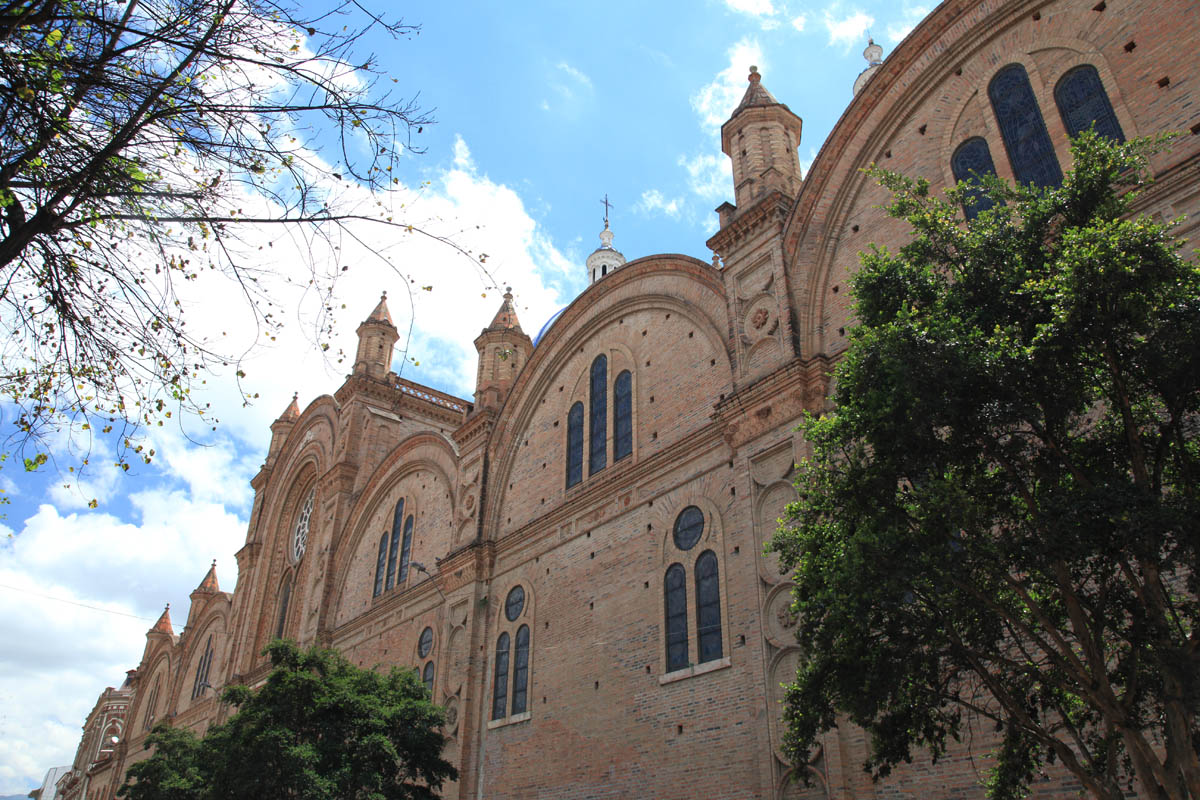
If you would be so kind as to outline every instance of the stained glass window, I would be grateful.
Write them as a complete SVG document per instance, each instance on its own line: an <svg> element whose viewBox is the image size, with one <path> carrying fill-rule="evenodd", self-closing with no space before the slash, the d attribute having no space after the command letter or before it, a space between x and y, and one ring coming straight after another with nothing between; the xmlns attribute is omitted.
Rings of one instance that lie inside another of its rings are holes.
<svg viewBox="0 0 1200 800"><path fill-rule="evenodd" d="M618 461L632 454L632 384L631 373L627 370L621 372L617 377L614 383L614 431L613 462Z"/></svg>
<svg viewBox="0 0 1200 800"><path fill-rule="evenodd" d="M673 539L677 548L686 551L695 546L702 536L704 527L704 514L697 506L688 506L681 511L675 522L673 532Z"/></svg>
<svg viewBox="0 0 1200 800"><path fill-rule="evenodd" d="M397 585L401 584L406 580L409 569L412 543L413 533L414 517L411 513L405 521L399 568L397 579Z"/></svg>
<svg viewBox="0 0 1200 800"><path fill-rule="evenodd" d="M995 175L994 165L987 142L983 137L973 137L963 142L954 152L951 165L955 180L959 182L967 181L976 184L969 191L966 197L973 201L964 204L964 213L967 220L973 220L982 212L993 207L994 203L978 185L978 178L985 175Z"/></svg>
<svg viewBox="0 0 1200 800"><path fill-rule="evenodd" d="M395 584L397 562L399 555L404 507L405 500L401 498L394 507L393 520L390 537L390 544L387 564L385 590L391 590Z"/></svg>
<svg viewBox="0 0 1200 800"><path fill-rule="evenodd" d="M212 638L211 633L207 639L204 651L197 665L194 680L194 684L191 697L194 699L203 695L206 689L209 688L208 681L209 668L213 657Z"/></svg>
<svg viewBox="0 0 1200 800"><path fill-rule="evenodd" d="M527 711L527 692L529 669L529 655L530 631L528 625L522 625L517 631L515 639L512 698L512 714L519 714Z"/></svg>
<svg viewBox="0 0 1200 800"><path fill-rule="evenodd" d="M505 615L507 620L511 622L516 620L522 612L525 600L525 593L523 587L519 585L512 588L506 597L505 606Z"/></svg>
<svg viewBox="0 0 1200 800"><path fill-rule="evenodd" d="M492 720L502 719L506 716L507 700L507 687L510 643L510 635L506 631L498 637L496 649L494 676Z"/></svg>
<svg viewBox="0 0 1200 800"><path fill-rule="evenodd" d="M589 475L604 469L607 463L606 445L607 433L607 357L599 354L592 363L590 377L589 442Z"/></svg>
<svg viewBox="0 0 1200 800"><path fill-rule="evenodd" d="M1073 137L1093 127L1098 134L1118 142L1126 141L1124 135L1096 68L1090 65L1082 65L1067 72L1057 83L1054 96L1068 134Z"/></svg>
<svg viewBox="0 0 1200 800"><path fill-rule="evenodd" d="M425 687L432 697L435 673L435 666L433 661L429 661L425 665L422 679Z"/></svg>
<svg viewBox="0 0 1200 800"><path fill-rule="evenodd" d="M717 559L713 551L709 550L702 553L696 562L695 571L697 602L697 630L699 655L698 664L722 658L722 646L718 568Z"/></svg>
<svg viewBox="0 0 1200 800"><path fill-rule="evenodd" d="M419 638L418 647L418 654L419 658L424 658L428 656L431 651L433 640L433 632L432 628L427 626L422 632Z"/></svg>
<svg viewBox="0 0 1200 800"><path fill-rule="evenodd" d="M291 577L289 574L284 580L280 593L279 613L275 638L279 639L283 637L286 624L292 586L291 581Z"/></svg>
<svg viewBox="0 0 1200 800"><path fill-rule="evenodd" d="M988 92L1015 177L1021 183L1032 183L1040 187L1059 186L1062 181L1062 173L1026 71L1022 64L1010 64L999 71L990 83Z"/></svg>
<svg viewBox="0 0 1200 800"><path fill-rule="evenodd" d="M582 480L583 472L583 425L584 411L582 402L576 402L569 411L567 421L567 457L566 484L568 488L577 484Z"/></svg>
<svg viewBox="0 0 1200 800"><path fill-rule="evenodd" d="M373 596L379 596L383 590L386 571L387 553L387 549L389 533L385 531L380 538L378 550L377 563L373 593Z"/></svg>
<svg viewBox="0 0 1200 800"><path fill-rule="evenodd" d="M688 666L686 574L682 565L677 563L671 565L666 571L664 587L665 595L665 612L667 671L673 671Z"/></svg>

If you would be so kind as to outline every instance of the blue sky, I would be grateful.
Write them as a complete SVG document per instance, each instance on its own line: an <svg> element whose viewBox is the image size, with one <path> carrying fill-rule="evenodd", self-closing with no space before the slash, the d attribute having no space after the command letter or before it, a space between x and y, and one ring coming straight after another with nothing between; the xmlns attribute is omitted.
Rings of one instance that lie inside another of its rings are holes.
<svg viewBox="0 0 1200 800"><path fill-rule="evenodd" d="M804 120L800 159L806 169L850 100L868 31L888 54L932 5L840 1L829 4L775 0L694 0L684 3L474 2L417 5L405 21L422 26L410 41L374 43L389 86L431 108L437 121L416 138L425 152L405 159L400 190L387 200L406 220L484 254L494 283L451 250L415 234L367 228L335 254L314 252L313 259L338 259L350 267L339 284L340 313L335 345L353 352L355 327L385 292L402 333L412 321L412 337L393 365L409 378L469 399L475 367L472 341L500 304L498 286L513 285L522 324L530 334L585 287L583 260L597 245L607 193L616 245L629 259L669 251L711 259L704 242L716 229L715 206L733 197L728 159L719 151L719 126L742 96L750 64L758 65L766 87ZM232 589L237 576L233 555L243 542L251 495L248 482L263 460L271 422L298 391L301 407L336 388L347 369L315 348L306 297L286 297L289 318L279 342L263 343L245 363L250 389L262 398L245 409L230 375L215 375L205 390L222 420L215 433L194 425L156 430L148 438L159 454L153 463L124 473L104 464L106 442L95 442L93 465L81 481L46 470L27 475L9 463L0 468L0 485L13 501L0 524L0 766L0 794L28 792L50 767L71 763L86 713L105 686L117 685L141 657L146 630L169 601L177 631L186 619L187 596L216 558L222 589ZM258 232L247 234L248 250L257 241L282 272L309 254L305 244ZM217 286L192 298L191 316L203 325L228 313ZM55 447L63 465L73 460L64 440Z"/></svg>

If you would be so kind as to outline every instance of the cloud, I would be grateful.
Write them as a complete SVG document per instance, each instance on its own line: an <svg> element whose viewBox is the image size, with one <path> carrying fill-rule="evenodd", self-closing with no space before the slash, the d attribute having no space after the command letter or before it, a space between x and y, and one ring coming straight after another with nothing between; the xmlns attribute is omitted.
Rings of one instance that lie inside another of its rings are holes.
<svg viewBox="0 0 1200 800"><path fill-rule="evenodd" d="M541 108L548 111L553 108L573 114L578 110L578 106L585 97L589 97L593 92L593 84L591 78L583 72L565 61L562 61L555 65L555 71L548 85L558 96L558 102L553 104L547 99L542 99Z"/></svg>
<svg viewBox="0 0 1200 800"><path fill-rule="evenodd" d="M866 43L868 29L874 22L874 17L861 11L844 12L840 10L839 3L824 9L823 16L824 23L829 34L829 46L842 46L847 52L856 43Z"/></svg>
<svg viewBox="0 0 1200 800"><path fill-rule="evenodd" d="M885 30L888 41L894 44L898 43L906 37L916 25L928 15L932 10L930 6L918 5L913 6L905 5L900 19L887 24Z"/></svg>
<svg viewBox="0 0 1200 800"><path fill-rule="evenodd" d="M770 16L776 13L776 11L771 0L725 0L725 3L728 8L734 11L754 16Z"/></svg>
<svg viewBox="0 0 1200 800"><path fill-rule="evenodd" d="M767 72L761 47L756 39L747 37L734 44L727 52L730 60L729 65L716 76L714 80L697 91L690 99L691 105L700 118L702 126L715 132L728 119L746 91L748 70L751 65L756 65L763 74Z"/></svg>
<svg viewBox="0 0 1200 800"><path fill-rule="evenodd" d="M799 32L804 32L807 19L805 14L802 13L791 20L791 24L794 29Z"/></svg>
<svg viewBox="0 0 1200 800"><path fill-rule="evenodd" d="M722 200L732 200L733 195L732 174L728 158L721 154L703 153L690 158L680 156L677 163L687 171L689 187L693 193L708 202L718 202Z"/></svg>
<svg viewBox="0 0 1200 800"><path fill-rule="evenodd" d="M666 198L661 191L654 189L643 191L641 198L634 207L635 211L647 216L659 213L678 219L682 212L682 204L679 198Z"/></svg>
<svg viewBox="0 0 1200 800"><path fill-rule="evenodd" d="M556 65L556 69L564 73L578 85L591 89L593 84L591 79L584 73L578 69L563 61Z"/></svg>

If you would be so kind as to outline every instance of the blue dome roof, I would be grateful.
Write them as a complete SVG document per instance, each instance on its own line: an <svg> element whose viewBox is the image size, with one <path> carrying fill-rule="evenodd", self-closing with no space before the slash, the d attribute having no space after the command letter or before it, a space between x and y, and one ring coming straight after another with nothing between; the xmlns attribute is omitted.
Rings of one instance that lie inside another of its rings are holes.
<svg viewBox="0 0 1200 800"><path fill-rule="evenodd" d="M566 309L566 305L551 316L538 332L533 341L533 345L536 347L540 341Z"/></svg>

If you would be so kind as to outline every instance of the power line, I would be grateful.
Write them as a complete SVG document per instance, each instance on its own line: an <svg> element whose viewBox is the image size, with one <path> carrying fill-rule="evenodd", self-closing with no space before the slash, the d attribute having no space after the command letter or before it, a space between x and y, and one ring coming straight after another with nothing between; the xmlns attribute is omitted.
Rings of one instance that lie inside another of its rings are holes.
<svg viewBox="0 0 1200 800"><path fill-rule="evenodd" d="M127 617L146 621L155 622L157 618L150 618L124 612L116 611L49 595L8 585L0 584L0 588L7 589L23 594L31 595L58 602L76 606L105 613Z"/></svg>

